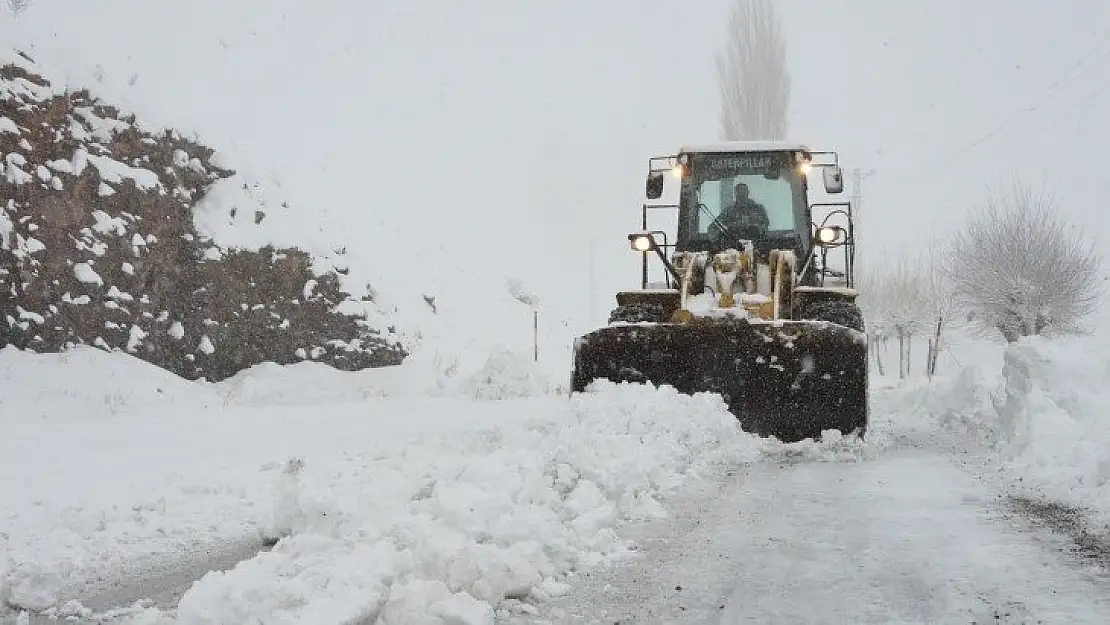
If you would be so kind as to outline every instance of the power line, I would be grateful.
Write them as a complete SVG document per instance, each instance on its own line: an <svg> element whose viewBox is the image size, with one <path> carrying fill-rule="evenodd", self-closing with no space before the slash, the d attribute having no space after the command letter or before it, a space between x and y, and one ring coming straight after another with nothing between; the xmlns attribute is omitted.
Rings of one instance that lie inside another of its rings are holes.
<svg viewBox="0 0 1110 625"><path fill-rule="evenodd" d="M1024 116L1039 109L1059 91L1065 85L1073 82L1084 75L1090 70L1110 56L1110 48L1100 55L1096 61L1068 79L1062 79L1055 82L1030 104L1024 108L1019 110L993 129L960 149L955 151L942 160L950 161L970 151L999 134Z"/></svg>
<svg viewBox="0 0 1110 625"><path fill-rule="evenodd" d="M1077 111L1085 108L1099 97L1110 91L1110 80L1109 80L1097 89L1089 93L1079 100L1073 103L1072 107L1072 111ZM1074 116L1071 120L1072 122L1078 121L1082 122L1084 120L1077 120Z"/></svg>
<svg viewBox="0 0 1110 625"><path fill-rule="evenodd" d="M1110 29L1106 29L1096 40L1095 44L1084 54L1061 73L1061 77L1050 84L1024 108L1018 110L988 132L943 157L938 158L919 167L929 168L944 164L951 165L953 161L1000 134L1014 123L1026 115L1040 109L1064 87L1080 78L1110 57L1110 47L1096 57L1102 45L1110 39Z"/></svg>

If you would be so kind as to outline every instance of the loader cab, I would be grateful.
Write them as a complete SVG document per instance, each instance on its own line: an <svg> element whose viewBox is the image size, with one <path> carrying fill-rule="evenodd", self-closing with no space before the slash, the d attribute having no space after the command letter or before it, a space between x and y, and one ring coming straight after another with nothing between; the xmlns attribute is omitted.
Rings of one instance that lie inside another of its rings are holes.
<svg viewBox="0 0 1110 625"><path fill-rule="evenodd" d="M807 149L744 150L741 146L731 151L684 151L679 153L673 174L678 180L678 220L675 245L677 251L702 251L715 252L737 247L742 240L751 240L758 250L779 248L794 249L801 257L807 252L810 236L807 172L811 158ZM748 204L748 209L766 214L766 224L738 225L729 219L736 203Z"/></svg>
<svg viewBox="0 0 1110 625"><path fill-rule="evenodd" d="M714 145L683 147L675 156L651 159L645 193L649 199L658 200L667 188L671 197L677 194L677 204L656 205L678 208L674 242L668 242L669 253L694 252L716 253L731 248L739 248L742 241L751 241L757 256L774 249L791 249L801 260L822 253L814 244L820 224L814 224L814 207L835 205L811 203L809 182L811 173L821 175L826 193L837 194L843 191L842 174L834 152L813 152L803 145L783 142L732 142ZM747 195L749 210L752 202L766 214L766 221L752 226L729 221L738 199L737 194ZM817 278L809 270L802 278L803 283L816 284ZM854 243L848 235L839 245L850 245ZM850 206L842 203L847 209L845 214L851 222ZM645 230L647 209L653 206L645 205Z"/></svg>

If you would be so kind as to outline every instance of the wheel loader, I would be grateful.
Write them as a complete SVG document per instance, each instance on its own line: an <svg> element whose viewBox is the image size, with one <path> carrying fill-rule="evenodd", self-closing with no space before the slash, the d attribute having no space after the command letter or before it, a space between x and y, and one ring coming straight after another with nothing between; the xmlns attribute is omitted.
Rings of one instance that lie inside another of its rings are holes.
<svg viewBox="0 0 1110 625"><path fill-rule="evenodd" d="M825 429L863 436L868 426L868 370L866 334L854 284L855 228L851 202L813 202L809 178L821 178L826 195L843 193L843 174L836 152L816 152L801 144L782 142L733 142L682 148L674 155L649 159L646 199L659 202L668 187L678 203L642 204L641 229L628 235L631 248L642 256L641 289L618 292L608 325L575 339L571 392L583 392L596 379L670 386L684 394L719 393L746 432L790 442L820 438ZM648 213L660 208L678 212L673 242L667 230L648 229ZM649 261L662 264L663 281L649 282ZM756 219L740 219L738 213L756 214Z"/></svg>

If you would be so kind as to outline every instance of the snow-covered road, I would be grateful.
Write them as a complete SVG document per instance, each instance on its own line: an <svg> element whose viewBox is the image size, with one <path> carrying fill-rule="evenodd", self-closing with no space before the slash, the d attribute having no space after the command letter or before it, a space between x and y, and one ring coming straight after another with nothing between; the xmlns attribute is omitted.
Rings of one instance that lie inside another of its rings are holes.
<svg viewBox="0 0 1110 625"><path fill-rule="evenodd" d="M699 491L685 494L674 517L654 523L640 534L641 556L584 578L575 591L558 601L545 617L557 623L1097 623L1110 622L1110 578L1098 565L1059 550L1059 543L1014 514L994 490L944 454L917 449L889 451L867 462L761 462L739 470L722 484L703 483Z"/></svg>

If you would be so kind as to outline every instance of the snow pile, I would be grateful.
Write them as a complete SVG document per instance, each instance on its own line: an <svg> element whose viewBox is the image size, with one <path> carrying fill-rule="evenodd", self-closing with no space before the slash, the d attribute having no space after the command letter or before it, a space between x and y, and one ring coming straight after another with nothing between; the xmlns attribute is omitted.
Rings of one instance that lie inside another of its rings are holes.
<svg viewBox="0 0 1110 625"><path fill-rule="evenodd" d="M997 402L1002 449L1007 467L1020 490L1089 510L1110 520L1110 421L1107 417L1107 407L1110 403L1110 363L1104 342L1087 339L1046 340L1041 338L1030 338L1008 347L1003 368L1004 393Z"/></svg>
<svg viewBox="0 0 1110 625"><path fill-rule="evenodd" d="M462 380L459 391L464 395L480 400L495 400L535 396L567 390L554 384L534 362L527 357L503 348L497 348L491 353L482 369ZM566 372L569 380L570 369Z"/></svg>
<svg viewBox="0 0 1110 625"><path fill-rule="evenodd" d="M432 434L414 444L312 462L292 460L281 474L275 501L274 529L290 534L272 549L226 572L211 573L195 584L182 600L175 618L152 611L137 618L142 623L344 622L425 623L492 623L496 609L519 613L534 609L526 602L561 594L569 572L587 570L626 548L615 531L621 523L664 515L659 499L691 476L718 469L719 464L758 459L759 440L740 431L735 419L715 395L683 396L670 390L631 385L598 384L592 393L565 400L550 400L541 411L464 436Z"/></svg>
<svg viewBox="0 0 1110 625"><path fill-rule="evenodd" d="M9 346L0 349L0 424L9 425L29 417L61 418L86 421L139 410L183 409L205 411L218 407L222 402L215 389L193 383L137 359L85 346L79 346L61 354L39 354L24 352Z"/></svg>
<svg viewBox="0 0 1110 625"><path fill-rule="evenodd" d="M220 393L228 404L241 405L306 406L330 402L346 402L401 395L392 391L399 376L389 374L402 367L393 366L357 371L339 371L321 363L307 361L288 365L280 365L270 362L255 365L217 384ZM410 368L406 368L410 374L399 379L416 378Z"/></svg>
<svg viewBox="0 0 1110 625"><path fill-rule="evenodd" d="M511 281L479 299L472 293L455 293L454 287L482 277L452 271L436 277L425 286L435 289L434 311L427 305L424 311L412 311L404 317L404 326L418 328L407 347L409 354L403 363L431 379L433 387L440 393L469 395L505 392L517 396L532 393L539 387L558 386L553 381L567 379L571 370L574 340L577 334L586 332L551 318L543 311L538 317L538 338L532 309L522 303L519 298L529 296L519 291L522 287L519 281ZM479 390L491 376L500 384L508 384L508 377L516 378L513 390ZM539 362L533 362L536 350L539 354Z"/></svg>
<svg viewBox="0 0 1110 625"><path fill-rule="evenodd" d="M925 446L954 450L993 442L997 436L998 418L994 404L996 392L1001 381L998 373L985 366L975 363L932 378L912 378L899 383L879 383L872 388L873 422L868 434L875 444Z"/></svg>
<svg viewBox="0 0 1110 625"><path fill-rule="evenodd" d="M1106 419L1106 406L1110 404L1110 360L1105 339L1031 337L1000 347L985 345L963 367L930 380L919 378L893 383L881 382L874 387L875 418L868 439L875 444L926 446L959 452L963 458L1005 478L1002 487L1016 494L1083 508L1110 521L1110 419Z"/></svg>
<svg viewBox="0 0 1110 625"><path fill-rule="evenodd" d="M519 404L476 410L449 398L366 399L360 373L341 372L314 362L291 367L261 366L246 373L262 389L317 384L327 392L314 396L302 393L305 403L275 404L273 395L233 394L234 379L217 384L184 380L137 358L83 346L60 354L37 354L8 347L0 351L0 618L8 605L37 610L64 607L66 601L108 595L116 605L145 596L150 587L185 582L215 566L228 566L257 552L265 538L275 534L274 498L283 496L283 459L296 455L311 463L372 449L385 457L410 440L414 445L431 433L465 432L516 420L523 409Z"/></svg>
<svg viewBox="0 0 1110 625"><path fill-rule="evenodd" d="M520 393L519 377L487 377L481 389L510 388L500 401L460 401L458 396L438 397L407 383L406 366L346 373L313 362L291 366L259 365L220 383L183 380L136 358L83 346L62 354L35 354L8 348L0 351L0 599L10 608L88 615L77 603L107 596L118 607L146 595L151 585L181 583L218 562L222 567L249 558L233 571L209 574L184 598L179 613L133 610L142 622L231 623L262 621L341 622L379 610L383 622L480 622L495 610L527 612L535 601L562 593L570 576L626 549L616 533L622 523L663 515L662 499L691 476L716 473L724 464L761 459L762 442L742 432L718 396L682 396L670 389L600 383L589 393L573 397ZM266 538L284 537L273 550L254 557ZM506 354L493 354L491 362L505 362Z"/></svg>
<svg viewBox="0 0 1110 625"><path fill-rule="evenodd" d="M433 352L425 351L407 358L403 364L350 372L337 370L319 363L305 362L282 366L271 363L261 363L219 383L217 387L226 402L239 405L311 405L327 402L359 401L376 398L429 397L456 397L480 400L514 399L567 393L567 384L559 384L539 365L525 356L496 345L487 357L484 366L472 372L460 373L454 360L449 368L442 362L420 357ZM569 364L564 377L569 378Z"/></svg>
<svg viewBox="0 0 1110 625"><path fill-rule="evenodd" d="M855 435L844 435L838 430L827 430L822 432L820 440L807 439L792 443L785 443L773 438L764 439L761 448L761 454L764 459L779 462L858 462L873 458L884 448L870 438L863 439Z"/></svg>

